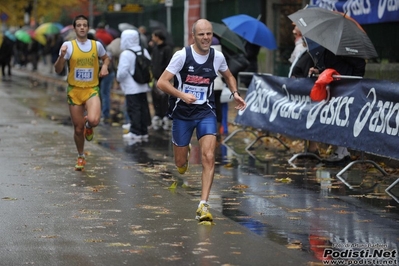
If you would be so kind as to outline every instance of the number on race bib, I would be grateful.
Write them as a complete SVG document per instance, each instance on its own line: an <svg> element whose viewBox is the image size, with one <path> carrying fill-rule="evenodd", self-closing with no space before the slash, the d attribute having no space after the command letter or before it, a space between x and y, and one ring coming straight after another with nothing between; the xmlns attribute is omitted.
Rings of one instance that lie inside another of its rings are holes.
<svg viewBox="0 0 399 266"><path fill-rule="evenodd" d="M196 86L192 85L184 84L183 87L185 93L189 93L194 95L197 99L193 104L201 104L205 103L206 99L206 97L207 87Z"/></svg>
<svg viewBox="0 0 399 266"><path fill-rule="evenodd" d="M92 81L93 79L93 69L90 69L79 68L75 69L75 79L78 81Z"/></svg>

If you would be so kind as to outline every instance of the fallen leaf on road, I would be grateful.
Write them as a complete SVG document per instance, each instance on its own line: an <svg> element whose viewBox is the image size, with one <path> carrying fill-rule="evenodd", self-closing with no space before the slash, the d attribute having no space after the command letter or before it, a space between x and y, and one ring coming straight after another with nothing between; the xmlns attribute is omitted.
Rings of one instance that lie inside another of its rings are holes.
<svg viewBox="0 0 399 266"><path fill-rule="evenodd" d="M338 211L337 212L337 213L342 214L346 214L353 213L345 210L340 210Z"/></svg>
<svg viewBox="0 0 399 266"><path fill-rule="evenodd" d="M86 239L83 241L90 243L100 243L104 241L101 239Z"/></svg>
<svg viewBox="0 0 399 266"><path fill-rule="evenodd" d="M151 233L151 231L149 230L133 230L131 233L135 235L145 235Z"/></svg>
<svg viewBox="0 0 399 266"><path fill-rule="evenodd" d="M56 238L59 236L55 235L42 235L41 238L52 239L52 238Z"/></svg>
<svg viewBox="0 0 399 266"><path fill-rule="evenodd" d="M223 203L223 205L239 205L242 203L240 202L227 202Z"/></svg>
<svg viewBox="0 0 399 266"><path fill-rule="evenodd" d="M289 249L301 249L302 247L302 243L298 240L293 240L293 241L285 246Z"/></svg>
<svg viewBox="0 0 399 266"><path fill-rule="evenodd" d="M122 252L126 253L139 254L143 253L143 250L140 250L131 249L127 250L122 250Z"/></svg>
<svg viewBox="0 0 399 266"><path fill-rule="evenodd" d="M291 183L292 181L292 179L288 177L286 178L276 178L275 180L276 182L285 183Z"/></svg>
<svg viewBox="0 0 399 266"><path fill-rule="evenodd" d="M279 198L288 197L288 194L278 194L280 195L276 195L262 196L265 198Z"/></svg>
<svg viewBox="0 0 399 266"><path fill-rule="evenodd" d="M233 231L228 231L224 232L224 234L239 235L243 234L241 233L243 232Z"/></svg>
<svg viewBox="0 0 399 266"><path fill-rule="evenodd" d="M131 246L131 244L129 243L123 243L117 242L115 243L110 243L106 246L113 247L122 247Z"/></svg>
<svg viewBox="0 0 399 266"><path fill-rule="evenodd" d="M183 247L183 242L176 242L178 243L174 242L176 243L161 243L160 245L168 246L177 247Z"/></svg>
<svg viewBox="0 0 399 266"><path fill-rule="evenodd" d="M238 184L240 185L236 185L231 188L233 189L245 189L249 187L249 186L242 184Z"/></svg>
<svg viewBox="0 0 399 266"><path fill-rule="evenodd" d="M1 199L5 200L9 200L12 201L13 200L17 200L17 198L8 197L4 197Z"/></svg>
<svg viewBox="0 0 399 266"><path fill-rule="evenodd" d="M197 245L201 246L210 245L212 244L209 242L199 242Z"/></svg>
<svg viewBox="0 0 399 266"><path fill-rule="evenodd" d="M287 211L289 212L308 212L312 210L309 209L293 209L291 210Z"/></svg>
<svg viewBox="0 0 399 266"><path fill-rule="evenodd" d="M172 261L181 260L182 258L176 255L173 255L169 257L164 258L166 257L162 258L163 259L168 261Z"/></svg>
<svg viewBox="0 0 399 266"><path fill-rule="evenodd" d="M299 220L303 218L299 217L289 216L291 217L286 217L290 220Z"/></svg>

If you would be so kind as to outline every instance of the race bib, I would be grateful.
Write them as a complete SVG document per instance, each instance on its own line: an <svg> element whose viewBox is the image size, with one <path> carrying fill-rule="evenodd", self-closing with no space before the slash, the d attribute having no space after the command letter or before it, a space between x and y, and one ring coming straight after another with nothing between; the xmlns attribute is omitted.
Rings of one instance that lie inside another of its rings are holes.
<svg viewBox="0 0 399 266"><path fill-rule="evenodd" d="M74 75L75 80L80 81L92 81L93 79L93 75L94 69L92 68L76 68L75 71L75 77Z"/></svg>
<svg viewBox="0 0 399 266"><path fill-rule="evenodd" d="M206 102L206 99L207 87L196 86L194 85L183 84L183 92L192 94L198 99L192 104L202 104Z"/></svg>

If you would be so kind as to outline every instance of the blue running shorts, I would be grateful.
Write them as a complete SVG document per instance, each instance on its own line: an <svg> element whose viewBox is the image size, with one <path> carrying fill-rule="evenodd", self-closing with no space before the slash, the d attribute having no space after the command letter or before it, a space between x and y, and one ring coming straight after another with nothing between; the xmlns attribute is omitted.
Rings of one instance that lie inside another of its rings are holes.
<svg viewBox="0 0 399 266"><path fill-rule="evenodd" d="M196 128L196 135L198 140L205 135L216 135L217 131L217 125L216 116L212 115L201 119L193 120L189 120L173 119L172 134L172 142L177 146L181 147L189 145L191 141L192 135Z"/></svg>

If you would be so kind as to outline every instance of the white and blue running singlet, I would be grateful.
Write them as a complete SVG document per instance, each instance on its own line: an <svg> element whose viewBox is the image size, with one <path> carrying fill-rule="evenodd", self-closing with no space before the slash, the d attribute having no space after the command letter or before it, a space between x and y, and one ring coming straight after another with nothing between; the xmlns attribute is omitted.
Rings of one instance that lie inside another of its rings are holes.
<svg viewBox="0 0 399 266"><path fill-rule="evenodd" d="M191 120L200 119L211 115L215 115L215 105L213 83L217 75L217 74L214 68L214 60L215 52L213 48L210 48L209 56L205 63L201 64L196 62L193 56L191 46L185 47L186 51L186 57L184 65L178 74L179 78L175 76L174 81L175 86L180 90L186 93L190 93L196 95L197 101L192 104L187 104L180 99L172 96L169 99L169 116L176 119Z"/></svg>

